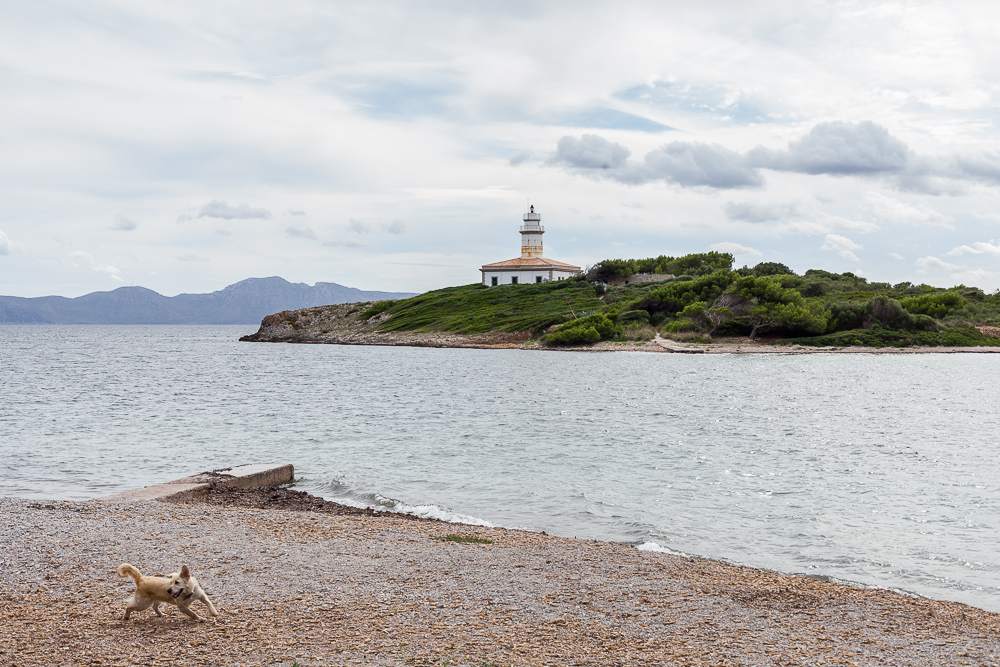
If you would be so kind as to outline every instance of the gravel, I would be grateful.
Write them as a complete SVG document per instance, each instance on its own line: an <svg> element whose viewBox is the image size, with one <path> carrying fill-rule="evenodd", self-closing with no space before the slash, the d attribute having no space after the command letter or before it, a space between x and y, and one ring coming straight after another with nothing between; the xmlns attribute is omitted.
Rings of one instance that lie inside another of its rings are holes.
<svg viewBox="0 0 1000 667"><path fill-rule="evenodd" d="M212 492L207 502L180 505L153 501L114 503L0 499L0 587L0 662L23 665L117 665L181 663L195 665L518 665L983 665L1000 664L1000 615L957 603L930 600L662 553L640 551L628 545L413 519L336 507L302 493L264 489L257 492ZM146 574L165 574L187 563L222 615L198 625L169 607L163 619L144 611L123 622L124 602L135 586L114 573L120 562L130 562ZM480 538L490 543L465 543L436 539L449 535Z"/></svg>

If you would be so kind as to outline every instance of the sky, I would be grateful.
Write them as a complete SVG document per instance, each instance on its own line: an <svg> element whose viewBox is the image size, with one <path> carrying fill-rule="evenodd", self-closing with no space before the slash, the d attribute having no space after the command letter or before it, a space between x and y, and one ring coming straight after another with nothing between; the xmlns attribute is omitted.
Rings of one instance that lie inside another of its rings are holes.
<svg viewBox="0 0 1000 667"><path fill-rule="evenodd" d="M259 1L42 0L0 5L0 295L78 295L136 284L167 294L211 292L248 277L281 276L293 282L332 282L368 290L415 291L479 282L479 266L519 256L521 216L532 203L543 218L546 257L586 267L605 259L726 251L742 266L775 260L796 270L848 271L881 282L1000 288L1000 45L1000 4L988 2L735 1L677 2L551 2Z"/></svg>

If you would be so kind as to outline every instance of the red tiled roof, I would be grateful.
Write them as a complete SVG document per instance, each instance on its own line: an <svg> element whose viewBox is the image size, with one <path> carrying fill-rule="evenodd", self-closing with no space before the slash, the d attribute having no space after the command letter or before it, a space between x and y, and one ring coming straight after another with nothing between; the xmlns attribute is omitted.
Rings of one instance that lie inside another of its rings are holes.
<svg viewBox="0 0 1000 667"><path fill-rule="evenodd" d="M512 268L528 270L533 269L554 269L577 272L581 271L580 267L542 257L533 257L531 258L517 258L499 262L483 265L481 270Z"/></svg>

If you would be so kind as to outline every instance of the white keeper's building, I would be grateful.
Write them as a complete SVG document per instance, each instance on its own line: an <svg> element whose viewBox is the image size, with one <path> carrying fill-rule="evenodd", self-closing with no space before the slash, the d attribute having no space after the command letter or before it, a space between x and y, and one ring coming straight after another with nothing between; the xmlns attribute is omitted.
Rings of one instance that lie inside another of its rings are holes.
<svg viewBox="0 0 1000 667"><path fill-rule="evenodd" d="M511 284L540 283L566 279L581 272L580 267L550 259L544 258L542 237L544 230L540 223L540 214L535 213L533 204L529 212L523 215L524 224L520 227L521 241L521 257L481 266L482 284L488 286Z"/></svg>

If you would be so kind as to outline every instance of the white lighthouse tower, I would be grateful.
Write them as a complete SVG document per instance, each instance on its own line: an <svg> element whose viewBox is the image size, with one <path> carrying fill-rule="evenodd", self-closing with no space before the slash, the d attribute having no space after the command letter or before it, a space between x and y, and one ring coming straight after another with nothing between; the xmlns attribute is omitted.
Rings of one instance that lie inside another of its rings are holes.
<svg viewBox="0 0 1000 667"><path fill-rule="evenodd" d="M481 266L482 284L488 286L495 286L507 284L541 283L566 279L581 272L581 267L545 258L543 252L543 240L544 229L540 223L541 217L532 205L527 213L523 215L523 224L520 228L521 242L521 257Z"/></svg>
<svg viewBox="0 0 1000 667"><path fill-rule="evenodd" d="M521 239L521 258L526 258L543 257L543 245L542 236L544 233L544 229L540 223L540 214L534 212L534 206L531 204L529 212L523 215L523 224L520 229Z"/></svg>

